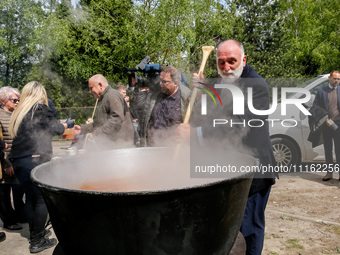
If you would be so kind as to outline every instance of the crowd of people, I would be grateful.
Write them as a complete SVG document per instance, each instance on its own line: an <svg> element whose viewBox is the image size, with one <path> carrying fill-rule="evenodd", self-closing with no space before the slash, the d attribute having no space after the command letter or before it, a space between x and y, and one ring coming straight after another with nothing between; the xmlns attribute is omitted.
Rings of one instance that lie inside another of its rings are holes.
<svg viewBox="0 0 340 255"><path fill-rule="evenodd" d="M52 136L62 134L70 123L60 123L53 112L43 85L33 80L24 86L20 95L19 91L13 88L5 87L0 90L1 104L0 119L2 131L2 171L14 181L1 186L0 215L5 227L12 230L21 230L20 222L28 221L30 233L30 253L36 253L54 246L57 241L53 238L48 238L51 232L45 229L48 212L42 195L38 187L33 184L29 178L31 170L37 165L52 160ZM114 90L103 75L99 74L94 75L88 80L89 92L98 100L93 120L88 123L74 126L75 135L85 135L90 134L101 149L116 149L136 146L136 136L140 146L167 146L174 143L176 134L181 128L191 95L191 90L183 84L183 74L173 66L167 66L162 68L159 76L158 89L146 88L139 88L134 95L139 98L129 98L123 85ZM242 44L233 40L227 40L219 44L217 48L217 69L221 78L226 79L232 78L236 85L239 78L258 78L259 82L255 84L242 84L246 87L252 86L257 92L253 102L262 109L266 109L269 105L269 91L266 83L246 61L246 57ZM241 229L247 245L247 254L261 254L264 235L264 212L270 191L270 187L275 183L275 176L264 177L256 176L251 187L243 223ZM250 131L244 140L247 145L254 149L262 164L274 164L274 159L269 138L268 125ZM212 134L213 130L208 130L202 134L206 140ZM10 192L12 188L14 203L14 210L10 202ZM193 75L195 80L204 78L202 73ZM199 123L191 123L192 128L198 128ZM242 117L251 118L249 111ZM21 203L25 193L25 206ZM138 129L135 129L133 123L138 123ZM4 239L4 233L0 233L0 238Z"/></svg>
<svg viewBox="0 0 340 255"><path fill-rule="evenodd" d="M38 165L51 160L52 156L52 137L55 135L61 135L67 127L67 124L58 122L51 109L48 105L48 100L46 92L42 84L34 81L28 83L23 87L21 96L18 90L8 87L1 88L1 101L2 105L1 124L3 134L4 148L10 150L2 154L2 158L1 165L4 170L5 178L1 189L6 189L1 198L1 218L4 223L4 228L11 230L19 230L22 228L18 221L23 223L28 222L29 226L30 236L29 240L30 244L29 249L31 253L37 253L55 245L57 241L55 238L50 239L51 231L45 229L48 213L43 197L38 187L31 182L30 177L30 173L33 168ZM9 188L12 188L15 211L11 206ZM25 201L23 206L23 195L25 195Z"/></svg>
<svg viewBox="0 0 340 255"><path fill-rule="evenodd" d="M48 212L41 191L29 180L30 172L36 166L52 159L52 136L63 134L72 123L58 121L50 101L42 84L33 80L24 86L20 94L16 88L4 87L0 89L1 108L0 113L0 141L2 176L0 187L0 217L4 224L5 229L20 231L22 223L28 222L30 232L30 253L36 253L54 246L58 240L49 237L51 232L45 229ZM88 81L89 91L97 101L94 117L89 123L74 126L74 135L91 135L97 146L103 149L112 149L132 147L141 146L170 146L177 142L176 137L179 132L183 132L182 139L191 130L197 130L189 135L197 134L197 141L210 139L220 133L205 127L196 119L188 124L182 124L186 113L192 92L185 84L182 73L173 66L165 66L159 74L158 89L141 87L128 97L126 87L121 85L113 90L108 81L102 74L94 74ZM217 68L220 83L228 82L240 87L245 91L249 88L253 88L253 106L259 110L268 109L270 96L268 84L248 63L242 43L235 40L225 40L218 44L216 54ZM268 172L265 176L260 173L256 173L251 185L243 220L240 230L246 242L246 254L257 255L262 254L265 226L265 210L271 188L275 181L275 175ZM267 116L255 115L246 107L244 115L237 116L238 120L261 119L266 124L259 127L250 128L242 139L243 143L251 149L262 165L274 165L275 161L269 135ZM204 80L203 73L193 74L191 87L200 86L198 82ZM232 109L226 103L221 110L226 116L231 116ZM0 232L0 241L5 240L5 233ZM339 80L339 72L335 72L337 84ZM14 209L11 203L11 191L13 195ZM229 94L222 90L221 95ZM229 131L225 129L222 134ZM332 114L338 116L338 112Z"/></svg>

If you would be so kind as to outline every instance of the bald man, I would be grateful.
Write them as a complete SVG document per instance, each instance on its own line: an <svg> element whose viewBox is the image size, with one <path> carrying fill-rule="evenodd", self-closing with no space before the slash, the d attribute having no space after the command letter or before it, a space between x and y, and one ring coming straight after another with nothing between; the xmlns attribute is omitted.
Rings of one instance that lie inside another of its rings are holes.
<svg viewBox="0 0 340 255"><path fill-rule="evenodd" d="M96 74L89 79L89 91L98 101L98 102L93 122L91 123L75 126L75 134L82 134L93 133L97 145L102 145L104 149L112 149L133 146L134 134L130 113L126 103L123 97L118 91L113 89L108 83L107 79L102 74Z"/></svg>
<svg viewBox="0 0 340 255"><path fill-rule="evenodd" d="M228 100L229 91L226 89L220 92L223 103L222 110L211 112L212 118L225 119L232 119L238 123L242 122L243 119L247 124L250 119L253 126L243 128L239 125L235 125L229 129L224 125L220 125L220 128L211 128L211 125L203 127L201 122L195 125L201 129L201 139L212 140L217 138L219 142L230 137L231 141L239 141L236 137L241 134L247 134L242 139L242 143L254 152L255 157L259 159L261 165L266 167L275 165L275 160L269 135L268 116L264 115L260 116L252 113L246 104L245 111L243 115L234 116L232 107ZM239 42L235 40L224 40L217 47L216 59L218 72L223 81L219 83L232 84L240 88L246 93L248 88L252 88L253 91L252 102L255 109L260 110L265 110L269 108L269 103L270 95L268 86L266 82L254 69L254 68L246 63L247 57L245 54L243 45ZM256 172L253 179L249 193L241 230L246 242L247 248L246 255L261 255L263 247L265 227L265 210L272 185L275 183L275 178L274 173L270 172L263 174L260 172ZM203 78L203 74L194 74L193 78ZM245 96L246 101L248 96Z"/></svg>
<svg viewBox="0 0 340 255"><path fill-rule="evenodd" d="M253 104L255 109L261 110L265 110L269 108L269 103L270 95L268 86L266 82L254 69L254 68L246 63L247 57L245 54L243 45L239 42L235 40L227 40L221 42L217 48L217 66L219 75L224 79L229 80L234 80L236 85L244 89L253 88ZM250 190L243 221L241 231L245 238L247 245L247 255L260 255L262 252L264 238L265 224L265 210L271 188L275 181L274 173L269 173L263 174L259 172L255 174ZM275 161L269 135L269 129L266 115L263 116L255 115L246 107L244 116L239 116L247 121L253 119L259 119L263 121L264 125L260 127L251 127L247 135L243 140L243 143L252 149L259 160L261 165L266 166L270 166L275 165Z"/></svg>

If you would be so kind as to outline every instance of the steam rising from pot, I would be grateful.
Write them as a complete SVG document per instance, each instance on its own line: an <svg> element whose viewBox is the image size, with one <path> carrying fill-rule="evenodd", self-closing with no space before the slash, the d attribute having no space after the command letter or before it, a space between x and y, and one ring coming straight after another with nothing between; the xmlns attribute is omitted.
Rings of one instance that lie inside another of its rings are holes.
<svg viewBox="0 0 340 255"><path fill-rule="evenodd" d="M229 173L219 178L191 178L190 167L190 157L188 148L183 148L180 154L177 161L171 160L175 150L171 148L136 148L115 150L114 154L110 151L90 154L71 158L63 164L58 163L58 160L52 161L50 167L58 169L46 175L39 176L40 181L49 185L69 189L85 189L94 191L121 192L138 192L171 190L202 185L240 176L240 173ZM247 164L255 164L254 158L245 158L245 156L237 153L231 153L227 157L223 156L231 164L238 165L245 160Z"/></svg>

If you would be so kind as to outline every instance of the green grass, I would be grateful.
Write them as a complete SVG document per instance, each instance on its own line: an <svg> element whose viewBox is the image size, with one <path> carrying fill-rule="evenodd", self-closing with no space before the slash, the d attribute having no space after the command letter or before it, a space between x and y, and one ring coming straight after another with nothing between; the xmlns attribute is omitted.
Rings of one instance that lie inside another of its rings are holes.
<svg viewBox="0 0 340 255"><path fill-rule="evenodd" d="M300 240L296 239L289 239L286 241L288 245L287 248L290 249L296 249L294 248L300 249L304 249L304 246L300 244L299 243Z"/></svg>
<svg viewBox="0 0 340 255"><path fill-rule="evenodd" d="M274 233L270 235L271 237L275 238L279 238L281 237L277 234Z"/></svg>

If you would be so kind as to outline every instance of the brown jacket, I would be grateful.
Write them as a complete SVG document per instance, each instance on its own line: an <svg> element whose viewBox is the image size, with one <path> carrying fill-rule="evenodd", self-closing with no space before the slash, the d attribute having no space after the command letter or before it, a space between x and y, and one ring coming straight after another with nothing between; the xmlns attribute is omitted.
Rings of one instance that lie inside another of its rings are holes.
<svg viewBox="0 0 340 255"><path fill-rule="evenodd" d="M10 136L8 132L9 124L12 113L1 108L0 109L0 131L2 132L3 136L3 140L6 144L7 142L8 148L4 151L5 153L5 159L6 159L4 168L5 167L7 167L11 166L11 164L7 157L8 156L12 146L12 142L13 140Z"/></svg>
<svg viewBox="0 0 340 255"><path fill-rule="evenodd" d="M93 122L88 124L81 125L81 130L82 134L93 133L95 138L96 143L98 142L103 145L104 143L104 148L111 149L126 147L132 147L134 140L134 131L130 113L127 105L123 97L119 92L108 86L99 98Z"/></svg>

